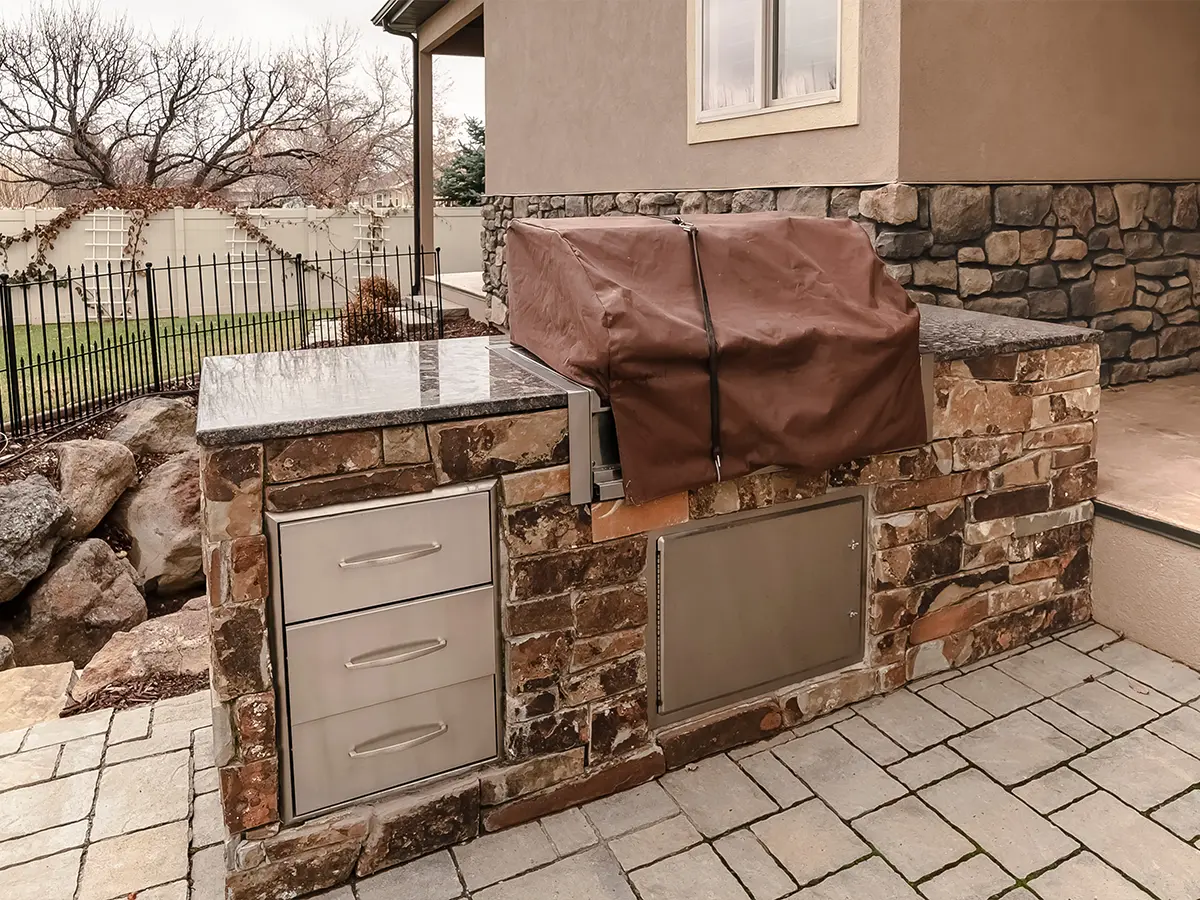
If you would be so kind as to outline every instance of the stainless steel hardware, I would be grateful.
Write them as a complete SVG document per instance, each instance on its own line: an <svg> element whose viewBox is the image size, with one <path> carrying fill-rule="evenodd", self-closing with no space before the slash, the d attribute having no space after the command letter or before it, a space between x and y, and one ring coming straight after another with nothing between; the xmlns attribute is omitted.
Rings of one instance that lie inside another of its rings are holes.
<svg viewBox="0 0 1200 900"><path fill-rule="evenodd" d="M848 548L853 551L858 549L861 545L858 540L853 540L849 543Z"/></svg>
<svg viewBox="0 0 1200 900"><path fill-rule="evenodd" d="M427 732L416 737L383 746L372 746L380 741L388 740L396 735L390 734L356 746L349 750L348 754L350 758L355 759L365 758L390 753L399 752L423 744L436 738L447 732L449 726L444 722L437 722L427 726L418 726L430 728ZM406 729L406 733L414 729Z"/></svg>
<svg viewBox="0 0 1200 900"><path fill-rule="evenodd" d="M443 546L438 542L434 541L426 544L402 548L397 548L383 553L343 559L338 564L341 569L369 568L385 566L430 555L441 550Z"/></svg>
<svg viewBox="0 0 1200 900"><path fill-rule="evenodd" d="M355 657L345 662L344 667L349 670L353 670L382 667L396 664L428 655L447 647L447 640L439 637L431 640L412 642L375 651Z"/></svg>
<svg viewBox="0 0 1200 900"><path fill-rule="evenodd" d="M859 614L858 610L849 610L849 618L854 619L858 618Z"/></svg>

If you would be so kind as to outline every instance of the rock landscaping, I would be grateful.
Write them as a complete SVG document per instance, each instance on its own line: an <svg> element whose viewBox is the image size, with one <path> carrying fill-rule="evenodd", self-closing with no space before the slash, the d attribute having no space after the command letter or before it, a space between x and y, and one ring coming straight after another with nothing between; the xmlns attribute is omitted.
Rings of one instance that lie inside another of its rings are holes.
<svg viewBox="0 0 1200 900"><path fill-rule="evenodd" d="M189 398L145 397L124 406L96 436L52 444L37 471L0 486L0 671L8 670L0 715L12 728L107 698L118 704L124 694L160 685L191 692L206 683L209 657L206 616L202 599L179 606L187 591L203 583L199 511L199 467L195 436L195 405ZM148 621L151 608L175 611Z"/></svg>

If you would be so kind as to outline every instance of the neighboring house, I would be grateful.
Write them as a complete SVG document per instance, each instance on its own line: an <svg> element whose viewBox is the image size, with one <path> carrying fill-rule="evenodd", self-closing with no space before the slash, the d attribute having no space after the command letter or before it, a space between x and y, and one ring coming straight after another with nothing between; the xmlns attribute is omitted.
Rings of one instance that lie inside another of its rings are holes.
<svg viewBox="0 0 1200 900"><path fill-rule="evenodd" d="M403 209L412 209L412 186L410 181L398 181L394 180L382 180L375 184L366 186L360 195L353 200L351 205L361 208L380 210Z"/></svg>
<svg viewBox="0 0 1200 900"><path fill-rule="evenodd" d="M1182 0L396 0L381 10L376 23L418 33L422 71L431 71L433 53L485 55L488 158L483 273L495 321L505 319L504 229L513 217L734 212L773 208L860 220L893 273L919 301L1102 327L1105 380L1117 383L1200 368L1200 218L1195 181L1200 179L1200 51L1200 1ZM429 78L422 78L420 108L430 111Z"/></svg>

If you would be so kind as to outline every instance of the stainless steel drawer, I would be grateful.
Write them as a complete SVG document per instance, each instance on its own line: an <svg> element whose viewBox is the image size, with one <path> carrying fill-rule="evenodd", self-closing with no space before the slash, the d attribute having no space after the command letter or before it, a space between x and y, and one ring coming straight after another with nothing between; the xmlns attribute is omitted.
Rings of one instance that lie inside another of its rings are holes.
<svg viewBox="0 0 1200 900"><path fill-rule="evenodd" d="M485 761L497 755L494 678L490 676L292 727L292 761L295 813L299 815L470 764Z"/></svg>
<svg viewBox="0 0 1200 900"><path fill-rule="evenodd" d="M492 582L490 497L486 491L455 496L283 521L278 528L284 621L293 623Z"/></svg>
<svg viewBox="0 0 1200 900"><path fill-rule="evenodd" d="M298 724L492 674L496 667L496 626L493 588L490 586L287 627L286 638L291 722Z"/></svg>

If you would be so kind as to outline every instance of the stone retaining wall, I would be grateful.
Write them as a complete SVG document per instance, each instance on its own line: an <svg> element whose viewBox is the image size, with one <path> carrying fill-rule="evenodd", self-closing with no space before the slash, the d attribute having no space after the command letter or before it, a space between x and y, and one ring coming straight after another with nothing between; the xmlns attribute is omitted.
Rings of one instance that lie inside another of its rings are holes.
<svg viewBox="0 0 1200 900"><path fill-rule="evenodd" d="M204 450L201 475L209 571L216 758L226 828L229 896L235 900L277 900L331 887L493 830L517 824L632 786L704 756L762 738L926 675L963 665L1090 618L1095 417L1099 402L1098 348L1088 345L937 364L933 441L915 449L860 459L821 474L786 471L752 475L636 506L618 501L576 506L569 504L565 410L344 433ZM500 762L461 777L347 809L298 827L280 826L275 694L266 619L270 571L262 525L263 509L294 509L424 491L435 485L498 478L504 728ZM868 640L862 663L685 723L651 732L644 627L649 613L644 570L649 532L668 525L865 487L869 496Z"/></svg>
<svg viewBox="0 0 1200 900"><path fill-rule="evenodd" d="M1118 384L1200 369L1200 213L1196 184L1123 184L1106 185L888 186L876 189L807 187L803 188L546 196L488 197L483 208L484 285L491 300L493 322L507 321L504 229L513 218L728 213L781 210L814 216L852 217L867 231L892 274L920 302L1093 327L1104 331L1102 383Z"/></svg>

